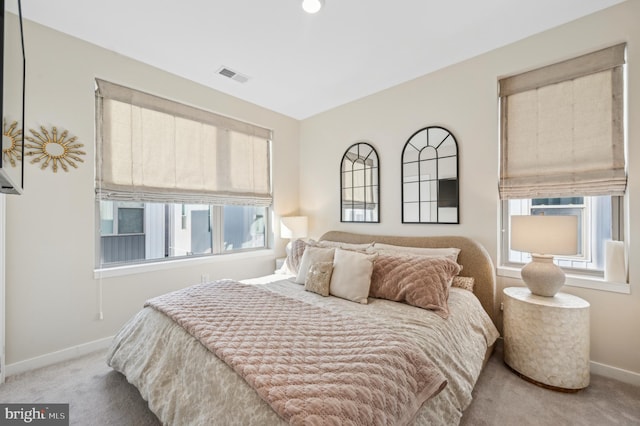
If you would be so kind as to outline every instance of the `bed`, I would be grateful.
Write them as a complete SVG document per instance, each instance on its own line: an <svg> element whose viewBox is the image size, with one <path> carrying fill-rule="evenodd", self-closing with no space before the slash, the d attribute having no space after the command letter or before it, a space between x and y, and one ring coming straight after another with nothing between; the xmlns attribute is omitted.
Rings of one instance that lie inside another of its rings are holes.
<svg viewBox="0 0 640 426"><path fill-rule="evenodd" d="M318 244L325 248L332 247L343 256L357 256L353 252L363 252L370 256L374 265L384 259L395 259L395 255L376 250L376 246L400 247L414 249L457 249L457 276L473 278L473 288L447 287L446 312L412 306L410 300L396 301L382 298L366 297L366 304L331 295L326 297L305 289L306 285L296 282L296 275L277 274L244 281L237 285L226 280L210 285L222 292L205 299L226 306L219 298L232 287L251 296L265 294L296 316L297 308L317 314L313 322L338 321L335 326L367 331L347 338L356 342L363 335L382 333L377 342L400 341L391 351L409 349L419 351L404 358L425 358L433 377L441 378L410 414L405 406L397 404L392 407L401 414L398 418L380 416L379 408L356 404L357 413L349 421L342 421L340 415L326 415L317 411L305 420L298 405L283 399L286 392L262 387L265 382L262 365L234 365L235 359L251 360L253 356L239 356L234 351L238 347L212 349L206 343L230 339L215 332L203 338L189 332L189 321L182 323L183 317L173 318L158 306L170 299L156 298L125 324L116 336L107 356L108 364L127 378L137 389L163 424L180 425L235 425L326 424L390 424L443 425L459 424L464 409L471 403L471 393L481 371L492 352L498 333L494 325L496 316L494 267L485 249L474 240L464 237L402 237L370 235L331 231L321 237ZM295 332L308 344L291 343L287 346L294 349L323 340L311 338L303 332ZM414 378L399 377L387 393L396 392L395 385L416 386ZM323 383L319 393L326 395L342 391L335 383ZM307 401L302 402L303 410L323 410L326 400L315 406ZM199 305L204 305L202 295L193 291L185 296ZM332 375L327 372L318 373L319 380L342 377L339 371ZM288 339L288 325L277 330L278 338ZM276 382L281 373L276 367L266 381ZM360 371L343 377L367 378L373 375ZM406 259L423 259L423 253L403 253ZM332 279L350 270L338 270L336 262ZM237 296L240 306L247 296L243 293ZM373 271L372 280L380 278L381 271ZM316 361L316 357L306 354L303 359ZM368 382L364 386L374 390L378 387ZM274 309L265 307L265 318ZM238 330L230 329L233 338L239 334ZM207 290L207 285L198 287L199 291ZM252 336L244 341L254 342ZM252 306L261 307L262 301ZM275 393L277 401L270 399Z"/></svg>

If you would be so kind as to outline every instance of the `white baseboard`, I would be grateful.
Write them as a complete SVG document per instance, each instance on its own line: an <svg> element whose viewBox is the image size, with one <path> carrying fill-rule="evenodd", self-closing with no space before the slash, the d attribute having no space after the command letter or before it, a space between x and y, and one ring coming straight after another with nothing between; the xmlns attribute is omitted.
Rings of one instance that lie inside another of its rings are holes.
<svg viewBox="0 0 640 426"><path fill-rule="evenodd" d="M593 374L599 375L618 380L622 382L637 386L640 386L640 373L630 371L592 361L590 361L590 372Z"/></svg>
<svg viewBox="0 0 640 426"><path fill-rule="evenodd" d="M105 338L86 343L43 355L18 362L6 365L6 376L10 376L22 373L28 371L48 366L82 356L93 352L99 350L108 348L113 339L113 335Z"/></svg>

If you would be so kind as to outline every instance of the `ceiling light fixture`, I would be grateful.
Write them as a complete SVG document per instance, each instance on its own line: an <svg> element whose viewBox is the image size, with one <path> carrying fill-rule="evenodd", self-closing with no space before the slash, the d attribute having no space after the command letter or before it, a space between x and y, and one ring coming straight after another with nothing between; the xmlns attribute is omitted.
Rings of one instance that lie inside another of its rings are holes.
<svg viewBox="0 0 640 426"><path fill-rule="evenodd" d="M312 14L316 13L321 9L324 4L324 0L303 0L302 3L302 7L304 11L310 14Z"/></svg>

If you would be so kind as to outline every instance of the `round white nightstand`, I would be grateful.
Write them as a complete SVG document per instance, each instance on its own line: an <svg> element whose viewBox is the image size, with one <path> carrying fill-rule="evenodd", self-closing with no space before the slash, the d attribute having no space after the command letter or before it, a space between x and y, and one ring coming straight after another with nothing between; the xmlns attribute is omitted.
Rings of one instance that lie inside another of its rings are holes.
<svg viewBox="0 0 640 426"><path fill-rule="evenodd" d="M575 391L587 387L590 379L589 364L590 339L589 334L589 303L579 297L559 292L554 297L534 296L527 287L510 287L504 289L503 312L504 362L522 377L537 384L557 390L566 391Z"/></svg>

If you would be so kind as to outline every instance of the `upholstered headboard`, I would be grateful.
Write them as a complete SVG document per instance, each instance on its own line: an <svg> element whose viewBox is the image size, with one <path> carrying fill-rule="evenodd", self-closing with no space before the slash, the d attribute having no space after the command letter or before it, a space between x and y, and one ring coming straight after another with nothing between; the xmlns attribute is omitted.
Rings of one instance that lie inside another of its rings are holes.
<svg viewBox="0 0 640 426"><path fill-rule="evenodd" d="M455 247L461 250L458 257L458 263L463 266L460 276L474 277L475 281L474 293L480 301L483 307L495 324L497 323L496 294L496 281L494 265L487 251L481 244L474 240L466 237L458 236L407 237L403 236L389 236L360 234L338 231L329 231L319 239L352 243L369 243L374 242L412 247L425 247L438 248Z"/></svg>

